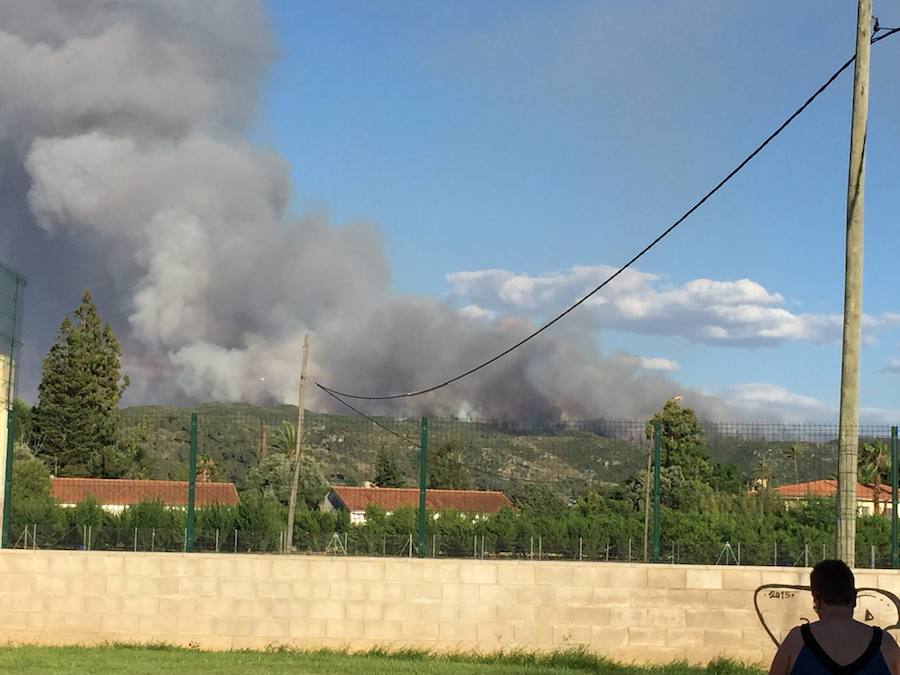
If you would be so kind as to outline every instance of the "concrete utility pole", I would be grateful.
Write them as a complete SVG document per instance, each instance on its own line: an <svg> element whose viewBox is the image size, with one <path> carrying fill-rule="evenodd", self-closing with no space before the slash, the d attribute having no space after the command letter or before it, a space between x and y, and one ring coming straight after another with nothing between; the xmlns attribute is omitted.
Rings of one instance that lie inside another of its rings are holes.
<svg viewBox="0 0 900 675"><path fill-rule="evenodd" d="M855 564L857 501L859 416L859 362L861 331L860 325L862 298L864 169L867 122L872 13L872 0L859 0L858 7L851 135L847 197L845 286L840 405L838 521L837 532L837 556L852 568Z"/></svg>
<svg viewBox="0 0 900 675"><path fill-rule="evenodd" d="M305 335L303 345L299 392L298 413L294 457L294 468L291 488L285 546L285 552L290 553L293 549L292 539L298 488L302 455L302 444L305 398L305 388L309 348L309 336Z"/></svg>

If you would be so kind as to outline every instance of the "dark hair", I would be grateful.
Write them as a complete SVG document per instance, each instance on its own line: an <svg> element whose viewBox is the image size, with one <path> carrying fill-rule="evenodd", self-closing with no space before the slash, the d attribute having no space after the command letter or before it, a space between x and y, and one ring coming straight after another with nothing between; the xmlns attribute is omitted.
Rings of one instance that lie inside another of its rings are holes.
<svg viewBox="0 0 900 675"><path fill-rule="evenodd" d="M856 592L854 576L851 570L842 560L824 560L816 565L811 572L811 590L824 604L835 606L855 606L856 600Z"/></svg>

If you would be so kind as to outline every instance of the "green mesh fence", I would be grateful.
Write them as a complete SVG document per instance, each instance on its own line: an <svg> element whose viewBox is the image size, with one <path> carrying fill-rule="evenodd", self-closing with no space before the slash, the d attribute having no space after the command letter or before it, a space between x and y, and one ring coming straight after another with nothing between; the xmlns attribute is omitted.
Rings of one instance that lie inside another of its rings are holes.
<svg viewBox="0 0 900 675"><path fill-rule="evenodd" d="M306 412L291 550L297 553L320 555L414 556L552 560L640 561L651 555L653 539L653 445L648 420L497 421L430 418L429 422L424 531L419 531L420 419L412 416L366 417ZM55 486L48 495L37 492L24 464L14 474L13 543L18 546L98 549L285 553L296 434L296 406L207 405L197 409L194 529L189 532L188 509L191 411L146 406L122 411L118 452L91 466L92 476L104 476L117 484L117 502L95 495L74 501ZM704 422L688 445L670 429L662 435L660 455L660 561L679 564L808 565L834 555L838 434L837 426ZM871 426L854 430L860 442L858 564L890 565L890 426ZM73 477L38 451L36 460L60 481Z"/></svg>
<svg viewBox="0 0 900 675"><path fill-rule="evenodd" d="M15 393L15 365L18 361L19 352L21 345L24 305L24 291L26 283L24 277L13 270L0 264L0 404L7 408L11 406Z"/></svg>

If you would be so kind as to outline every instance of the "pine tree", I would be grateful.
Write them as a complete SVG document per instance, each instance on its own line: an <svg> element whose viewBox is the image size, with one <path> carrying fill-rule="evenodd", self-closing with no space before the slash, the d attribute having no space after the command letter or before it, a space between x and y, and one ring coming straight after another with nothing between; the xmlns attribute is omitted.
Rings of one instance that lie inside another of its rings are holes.
<svg viewBox="0 0 900 675"><path fill-rule="evenodd" d="M74 476L117 476L127 471L118 448L119 401L129 383L128 378L121 375L121 354L119 344L109 324L103 324L89 292L85 291L80 305L74 313L74 320L66 317L63 321L56 339L43 363L43 375L38 392L38 404L34 410L33 429L34 451L50 460L51 466L58 466L60 474Z"/></svg>
<svg viewBox="0 0 900 675"><path fill-rule="evenodd" d="M428 487L436 489L468 489L470 485L470 479L466 469L459 460L460 450L458 442L451 440L438 447L429 459L428 465Z"/></svg>
<svg viewBox="0 0 900 675"><path fill-rule="evenodd" d="M375 475L373 484L379 487L392 488L400 488L405 486L406 477L394 455L382 449L378 453L375 462Z"/></svg>

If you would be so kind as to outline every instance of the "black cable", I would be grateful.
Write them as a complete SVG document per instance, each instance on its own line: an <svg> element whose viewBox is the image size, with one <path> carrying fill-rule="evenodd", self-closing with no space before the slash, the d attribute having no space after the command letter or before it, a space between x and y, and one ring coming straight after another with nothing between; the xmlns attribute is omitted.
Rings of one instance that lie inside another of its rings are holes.
<svg viewBox="0 0 900 675"><path fill-rule="evenodd" d="M423 395L446 387L494 363L539 335L576 309L628 269L674 230L736 175L791 123L855 61L855 55L847 61L793 113L751 153L679 218L639 252L604 281L579 300L552 319L525 337L497 355L466 371L442 382L425 388L401 394L381 395L365 395L343 392L315 382L318 386L328 393L358 400L392 400ZM895 28L872 40L873 44L898 32L900 28Z"/></svg>

